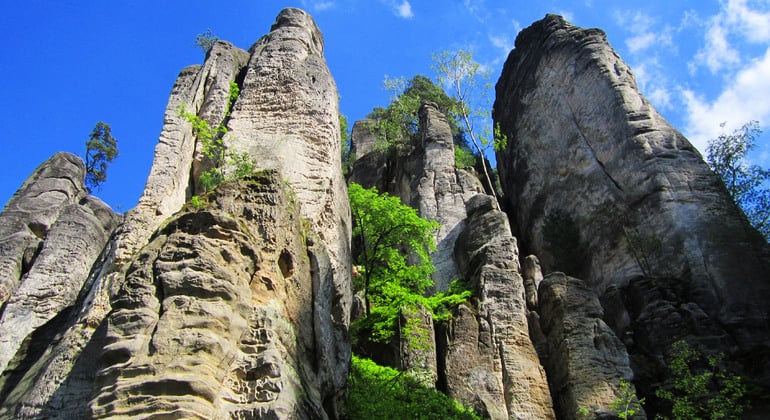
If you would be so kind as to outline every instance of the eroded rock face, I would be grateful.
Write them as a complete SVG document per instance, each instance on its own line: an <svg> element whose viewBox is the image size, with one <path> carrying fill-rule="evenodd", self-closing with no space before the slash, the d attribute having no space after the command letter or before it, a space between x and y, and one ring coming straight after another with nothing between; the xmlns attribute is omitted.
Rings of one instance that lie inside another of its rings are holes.
<svg viewBox="0 0 770 420"><path fill-rule="evenodd" d="M551 215L562 215L562 223L578 231L579 240L567 248L583 252L571 274L580 277L601 296L607 291L622 294L613 301L613 325L631 328L615 332L629 340L631 353L656 358L666 351L674 337L664 335L656 323L683 315L693 321L684 323L676 335L721 342L719 349L729 353L737 348L766 360L769 333L767 303L770 296L770 260L767 244L747 224L721 184L691 144L681 134L669 125L639 92L630 69L609 45L602 30L578 28L551 14L520 33L498 83L494 118L508 138L508 148L497 153L498 166L517 234L527 252L538 255L545 271L562 270L564 256L556 255L543 238ZM623 307L634 290L670 291L665 302L647 300L648 306ZM769 383L766 371L756 378Z"/></svg>
<svg viewBox="0 0 770 420"><path fill-rule="evenodd" d="M560 419L580 419L579 409L586 408L593 417L607 416L613 413L610 406L621 395L619 385L621 380L631 381L633 374L630 367L630 360L625 347L603 320L603 310L595 293L580 280L556 272L547 276L539 286L540 318L542 329L547 338L547 349L544 361L552 389L556 411Z"/></svg>
<svg viewBox="0 0 770 420"><path fill-rule="evenodd" d="M349 204L340 162L340 134L337 88L323 57L323 37L311 16L302 10L289 8L281 11L270 31L249 49L250 56L240 95L235 103L228 124L231 133L225 140L226 145L239 153L246 152L255 159L260 169L275 169L296 193L301 206L301 216L309 221L311 231L317 234L329 257L317 259L318 270L324 274L319 280L318 288L326 298L317 300L314 309L318 326L315 332L318 341L325 344L321 365L328 395L336 394L345 387L351 351L347 333L352 296L350 243L351 227Z"/></svg>
<svg viewBox="0 0 770 420"><path fill-rule="evenodd" d="M323 61L321 33L306 13L289 8L279 15L272 31L248 53L221 41L213 46L203 66L191 66L181 72L171 94L153 164L143 196L98 257L71 310L34 332L37 338L51 343L31 356L14 362L13 372L4 372L0 415L14 417L53 417L76 418L108 416L113 408L129 416L143 417L148 412L200 415L210 417L275 415L313 418L337 415L347 377L350 349L347 333L350 300L349 213L339 160L339 136L336 90ZM232 128L224 143L240 152L236 138L277 156L254 155L261 167L280 170L270 182L283 194L291 189L296 194L295 209L280 208L282 215L292 218L289 227L282 225L248 226L249 217L273 210L266 208L241 217L241 202L233 198L234 206L220 201L207 215L174 215L174 232L167 231L169 220L193 194L200 194L196 176L207 167L189 123L180 114L180 106L207 121L212 128L236 119L227 115L231 82L241 84L241 124L260 123L262 137ZM286 235L295 235L299 225L303 227L302 240L291 239L290 251L266 250L273 239L251 235L288 229ZM143 395L135 411L112 399L111 392ZM244 110L254 97L270 98L271 104L248 115ZM33 240L19 244L22 263L32 259ZM291 169L272 163L299 157L298 148L308 153ZM244 284L244 277L256 263L273 265L257 267L255 278ZM282 147L270 142L276 137L293 139ZM166 335L141 330L142 325L170 332ZM272 66L271 76L255 81L254 77ZM259 287L266 288L270 303L261 302ZM308 111L300 122L292 112L298 109ZM218 248L224 237L234 240L232 244ZM9 270L17 270L18 262L10 261ZM34 226L51 226L47 218ZM301 57L303 47L312 57ZM62 195L71 196L64 184ZM211 378L225 381L215 386ZM182 394L198 395L186 399Z"/></svg>
<svg viewBox="0 0 770 420"><path fill-rule="evenodd" d="M521 275L516 240L512 235L505 214L495 209L493 196L475 195L467 204L467 225L457 239L455 252L458 266L478 297L476 323L479 332L472 331L474 323L465 312L456 325L466 325L462 330L450 324L453 339L447 339L446 361L439 364L445 366L447 391L449 395L469 404L481 404L479 411L504 418L555 418L546 376L530 337L523 279ZM462 353L482 355L476 364L470 361L449 363ZM475 353L469 338L458 333L464 330L479 338ZM489 380L489 385L473 387L474 382ZM502 394L494 394L499 385Z"/></svg>
<svg viewBox="0 0 770 420"><path fill-rule="evenodd" d="M166 223L132 262L120 291L113 298L97 382L100 388L92 402L93 417L169 415L200 418L242 417L305 418L324 417L318 371L314 371L316 348L313 317L313 281L302 229L299 207L276 173L267 172L219 188L204 208L181 212Z"/></svg>

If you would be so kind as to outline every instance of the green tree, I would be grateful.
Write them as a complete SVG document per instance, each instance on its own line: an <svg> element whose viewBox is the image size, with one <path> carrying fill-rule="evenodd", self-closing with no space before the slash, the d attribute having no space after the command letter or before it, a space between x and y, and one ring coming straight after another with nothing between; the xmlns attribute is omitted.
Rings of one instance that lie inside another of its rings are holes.
<svg viewBox="0 0 770 420"><path fill-rule="evenodd" d="M111 134L111 129L110 125L100 121L96 125L92 131L86 143L85 162L86 173L85 178L85 184L88 191L93 192L94 190L101 189L101 184L107 180L107 167L110 162L118 156L117 140Z"/></svg>
<svg viewBox="0 0 770 420"><path fill-rule="evenodd" d="M635 415L641 411L641 406L644 402L644 397L640 400L637 399L634 387L631 383L625 380L621 379L619 384L620 386L620 394L612 404L610 408L615 411L620 419L631 419Z"/></svg>
<svg viewBox="0 0 770 420"><path fill-rule="evenodd" d="M407 81L403 78L390 78L386 76L384 83L386 88L391 94L391 102L386 108L378 107L373 110L368 117L374 120L373 131L381 141L378 146L382 150L394 152L398 155L403 154L414 141L418 133L419 121L418 114L421 105L426 102L432 102L436 104L441 112L447 116L454 135L455 145L467 148L463 141L462 131L457 123L454 111L459 105L456 101L447 95L441 87L436 85L427 77L423 75L418 75Z"/></svg>
<svg viewBox="0 0 770 420"><path fill-rule="evenodd" d="M214 35L211 29L207 28L204 32L197 35L195 39L195 44L203 50L204 54L207 54L219 39L216 35Z"/></svg>
<svg viewBox="0 0 770 420"><path fill-rule="evenodd" d="M503 135L498 127L491 129L490 111L491 109L489 92L492 86L490 80L491 76L490 72L482 68L480 64L474 61L471 52L462 50L454 52L446 51L432 56L433 68L441 85L450 87L457 106L452 110L462 124L465 132L479 155L483 158L485 150L492 146L497 150L501 150L507 142L507 138ZM493 196L496 196L495 185L492 181L488 162L482 158L482 169ZM498 209L500 204L495 202Z"/></svg>
<svg viewBox="0 0 770 420"><path fill-rule="evenodd" d="M708 163L714 172L718 174L735 202L744 212L750 222L766 239L770 239L770 189L768 183L770 179L770 171L747 162L747 156L750 151L755 148L755 139L761 132L757 121L750 121L728 135L723 133L717 138L710 141L707 149Z"/></svg>
<svg viewBox="0 0 770 420"><path fill-rule="evenodd" d="M372 306L385 306L393 299L407 292L422 294L433 282L430 276L435 271L430 254L435 248L434 233L438 228L438 223L421 218L413 208L402 205L398 197L391 196L386 193L379 194L376 188L366 189L354 183L349 186L349 197L354 224L353 229L353 237L359 241L360 251L357 260L361 281L356 287L363 292L366 305L366 312L370 315Z"/></svg>
<svg viewBox="0 0 770 420"><path fill-rule="evenodd" d="M660 389L656 391L656 396L673 404L671 413L674 419L686 419L690 420L707 419L739 419L746 406L741 401L747 389L741 378L726 371L721 368L722 354L705 357L701 352L690 347L686 341L680 340L674 343L673 348L670 354L669 368L672 372L674 381L672 389Z"/></svg>

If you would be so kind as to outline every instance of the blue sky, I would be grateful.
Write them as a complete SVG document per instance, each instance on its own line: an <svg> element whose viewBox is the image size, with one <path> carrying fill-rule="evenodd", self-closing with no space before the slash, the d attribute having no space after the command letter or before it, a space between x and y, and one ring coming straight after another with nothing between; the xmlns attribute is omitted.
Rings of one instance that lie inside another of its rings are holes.
<svg viewBox="0 0 770 420"><path fill-rule="evenodd" d="M495 82L518 31L549 13L559 13L578 26L603 28L614 48L632 68L642 91L668 120L704 152L707 140L719 135L721 122L727 122L727 130L753 119L770 132L770 0L674 1L649 0L644 2L597 0L573 1L435 1L419 0L230 1L220 4L210 1L157 1L29 0L4 3L0 24L7 34L0 60L0 79L3 83L0 110L0 152L6 167L0 180L0 203L5 203L35 167L59 150L83 155L86 138L98 120L111 125L121 153L108 170L108 180L97 195L119 212L132 208L140 196L150 167L170 89L181 68L203 61L202 51L194 45L195 35L210 28L217 36L245 49L267 32L282 7L301 7L313 15L324 35L326 59L341 94L341 110L352 121L362 118L374 107L387 105L388 95L383 86L384 75L411 77L419 73L434 77L430 67L432 53L459 49L472 50L475 59L490 69ZM770 136L763 134L753 162L770 167Z"/></svg>

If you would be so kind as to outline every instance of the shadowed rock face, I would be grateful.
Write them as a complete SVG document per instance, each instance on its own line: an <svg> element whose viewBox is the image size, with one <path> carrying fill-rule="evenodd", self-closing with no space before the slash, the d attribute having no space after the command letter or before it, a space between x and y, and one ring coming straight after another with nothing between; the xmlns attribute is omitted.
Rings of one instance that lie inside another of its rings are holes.
<svg viewBox="0 0 770 420"><path fill-rule="evenodd" d="M58 153L38 167L7 204L0 216L0 302L0 310L0 372L23 368L30 353L39 352L47 343L33 342L32 334L47 323L70 309L74 304L91 268L118 222L119 216L97 198L88 195L84 182L85 168L80 158L68 153ZM12 381L7 374L2 383L9 386Z"/></svg>
<svg viewBox="0 0 770 420"><path fill-rule="evenodd" d="M602 320L603 310L596 295L579 280L557 272L549 275L541 283L539 289L540 311L540 322L547 341L544 361L552 387L555 409L561 419L580 419L579 409L587 408L593 417L612 414L611 405L621 394L619 384L621 379L629 382L632 378L629 357L625 347L606 323Z"/></svg>
<svg viewBox="0 0 770 420"><path fill-rule="evenodd" d="M323 40L311 17L299 9L284 9L269 32L248 53L222 41L214 45L203 65L184 68L172 90L152 168L142 198L104 248L94 240L98 261L77 285L68 283L62 295L76 301L72 308L31 333L34 339L50 343L29 356L17 355L0 380L1 417L110 417L114 411L136 418L156 414L212 418L262 416L313 418L337 417L347 377L350 349L347 333L351 295L349 249L349 209L339 161L339 133L336 89L323 59ZM196 178L207 165L190 125L180 113L181 106L215 126L232 123L225 144L236 151L251 151L259 169L273 169L262 196L245 184L230 184L205 211L179 211L192 194L200 194ZM78 187L55 179L51 188L43 175L34 175L22 188L52 189L54 202L40 204L27 216L36 230L13 228L33 232L13 244L15 257L0 261L0 270L23 274L35 255L37 231L49 229L72 196L80 198ZM226 114L231 82L239 83L241 92L231 116ZM140 396L133 408L115 396ZM275 138L290 139L276 148ZM87 199L83 206L94 207Z"/></svg>
<svg viewBox="0 0 770 420"><path fill-rule="evenodd" d="M769 335L770 262L767 244L747 223L716 176L709 169L693 146L658 114L638 90L632 72L609 45L602 30L576 28L557 16L549 15L520 33L497 85L494 119L508 138L508 148L496 154L502 183L517 233L526 252L539 255L545 271L564 270L564 259L543 239L550 215L560 214L564 223L579 231L579 240L570 247L583 252L571 274L584 278L587 284L601 295L610 290L615 298L601 300L612 306L612 324L619 336L625 336L634 360L641 361L640 355L660 355L677 337L690 336L728 353L738 345L745 353L765 354ZM663 366L636 365L637 372L652 382L652 371ZM658 328L662 323L677 319L687 319L675 328ZM752 374L769 384L768 372ZM631 296L660 296L656 299L630 300Z"/></svg>

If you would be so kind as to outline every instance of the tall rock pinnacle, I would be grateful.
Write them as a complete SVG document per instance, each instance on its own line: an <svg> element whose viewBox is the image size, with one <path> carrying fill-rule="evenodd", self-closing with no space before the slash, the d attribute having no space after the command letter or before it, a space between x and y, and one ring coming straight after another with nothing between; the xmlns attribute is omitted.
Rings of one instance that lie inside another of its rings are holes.
<svg viewBox="0 0 770 420"><path fill-rule="evenodd" d="M36 269L30 262L48 262L45 244L38 256L39 234L55 237L60 221L79 222L67 209L71 202L92 210L107 231L98 238L85 237L88 263L74 262L50 277L62 277L62 304L51 298L53 311L1 338L0 360L10 365L0 380L0 417L145 418L153 415L208 418L242 417L303 418L339 417L351 353L347 335L351 297L350 270L350 220L346 191L339 159L339 126L336 87L323 58L323 38L312 17L299 9L284 9L268 33L247 52L220 40L208 53L204 64L183 69L172 89L152 167L142 197L116 230L114 219L103 218L91 198L87 200L76 182L66 183L63 176L46 182L46 170L34 175L21 190L41 190L33 196L46 198L25 206L35 214L17 214L14 204L0 217L21 217L7 234L24 240L10 242L0 261L0 269L13 274L0 282L7 292L17 288L28 296L40 294L19 283L18 277ZM211 127L228 126L230 133L223 139L228 150L249 153L256 161L256 172L244 179L224 183L214 192L200 194L198 177L206 168L201 145L182 110L201 118ZM231 110L231 85L239 84L240 94ZM12 299L1 314L12 317ZM13 346L34 349L17 353ZM194 194L197 205L187 204Z"/></svg>
<svg viewBox="0 0 770 420"><path fill-rule="evenodd" d="M719 181L690 142L662 118L638 90L632 72L609 45L602 30L576 28L558 16L548 15L520 33L499 79L493 117L508 138L508 148L496 154L502 183L518 236L525 252L538 254L546 271L559 270L582 279L601 296L616 333L624 337L636 364L636 375L646 381L653 367L642 363L643 355L660 355L677 337L691 337L729 353L736 345L744 351L766 347L770 336L768 305L770 298L770 259L767 244L748 224ZM770 371L760 379L770 385ZM624 304L631 295L636 296L627 308Z"/></svg>

